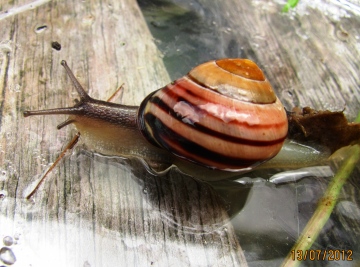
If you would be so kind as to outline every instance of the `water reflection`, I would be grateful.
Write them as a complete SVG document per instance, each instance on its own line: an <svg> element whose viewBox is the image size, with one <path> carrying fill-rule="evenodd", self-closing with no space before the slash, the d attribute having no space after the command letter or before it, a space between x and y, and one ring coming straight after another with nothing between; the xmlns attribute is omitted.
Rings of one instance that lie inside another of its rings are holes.
<svg viewBox="0 0 360 267"><path fill-rule="evenodd" d="M178 172L176 168L172 168L162 176L158 176L148 172L144 167L142 162L136 159L126 159L126 165L130 167L131 179L140 187L139 189L142 194L142 198L149 210L152 216L157 216L168 227L184 233L197 234L210 234L222 229L228 222L228 217L224 212L228 204L226 198L222 197L210 184L189 177ZM105 164L109 164L117 168L122 168L118 157L105 157L97 154L93 159L98 163ZM228 181L223 183L230 187L233 182Z"/></svg>
<svg viewBox="0 0 360 267"><path fill-rule="evenodd" d="M17 200L18 212L17 221L31 222L31 232L24 222L20 228L24 240L40 240L54 229L61 229L68 237L67 241L94 239L106 243L105 248L116 243L121 255L114 254L113 262L124 262L120 256L130 257L129 252L147 251L152 255L158 252L158 259L164 259L165 253L177 254L184 250L201 251L203 245L216 256L221 246L239 246L239 241L249 262L256 262L260 259L273 261L286 255L311 215L328 182L327 178L313 176L276 185L268 180L280 171L275 169L256 171L234 180L226 180L209 183L197 180L179 173L175 168L162 176L157 176L148 172L141 161L134 159L125 159L100 155L79 148L66 158L70 160L70 165L65 161L59 170L68 173L66 181L57 180L58 174L53 174L45 184L43 189L36 194L33 203L21 203ZM329 241L334 246L356 248L356 236L345 230L359 222L355 207L355 202L350 195L343 199L325 229L325 233L314 246L323 249ZM61 253L48 251L49 255L66 255L67 247L60 247ZM54 245L52 239L45 239L46 247ZM190 262L196 259L194 252L188 252L187 257L194 257ZM10 206L14 205L12 197L7 199ZM84 261L94 262L94 258L88 257ZM202 263L207 258L200 257ZM164 234L167 240L161 239ZM354 216L349 216L355 211ZM0 218L3 223L5 218Z"/></svg>
<svg viewBox="0 0 360 267"><path fill-rule="evenodd" d="M327 186L328 180L327 176L332 173L328 167L322 168L309 168L294 172L294 179L298 176L299 180L295 182L290 179L287 183L275 184L268 179L279 174L279 170L258 170L246 175L247 178L257 182L241 184L242 177L236 180L226 180L209 183L197 180L179 173L174 169L162 177L152 175L146 171L141 162L135 159L126 161L126 165L121 165L117 158L105 158L97 154L93 159L98 163L123 168L130 165L131 178L140 188L138 189L142 196L142 204L147 210L142 212L145 220L159 219L175 235L207 235L220 237L225 234L228 227L233 227L243 249L252 253L256 252L257 258L262 259L281 257L287 253L309 219L319 200ZM324 230L328 232L314 245L319 248L326 247L325 243L330 240L336 246L345 243L350 246L354 245L354 237L342 231L335 222L344 215L335 213ZM268 246L277 247L277 253L269 252ZM288 171L284 173L285 177L292 176ZM341 241L337 234L341 231Z"/></svg>

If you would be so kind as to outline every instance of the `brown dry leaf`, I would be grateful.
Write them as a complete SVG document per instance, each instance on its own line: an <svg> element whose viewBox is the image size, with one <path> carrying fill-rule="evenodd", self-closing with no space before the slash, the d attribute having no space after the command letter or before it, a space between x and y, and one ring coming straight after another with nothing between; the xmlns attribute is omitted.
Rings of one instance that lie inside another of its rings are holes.
<svg viewBox="0 0 360 267"><path fill-rule="evenodd" d="M360 144L360 124L356 123L349 123L344 115L343 111L334 112L325 110L326 111L317 111L308 107L302 109L298 108L294 108L293 111L288 113L289 127L288 137L291 139L301 141L314 141L328 147L333 152L342 147L356 143Z"/></svg>

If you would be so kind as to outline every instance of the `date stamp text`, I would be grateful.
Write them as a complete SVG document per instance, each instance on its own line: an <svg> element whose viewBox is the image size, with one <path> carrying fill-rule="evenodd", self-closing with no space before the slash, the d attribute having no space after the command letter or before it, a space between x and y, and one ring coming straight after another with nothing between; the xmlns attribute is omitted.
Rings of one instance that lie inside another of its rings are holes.
<svg viewBox="0 0 360 267"><path fill-rule="evenodd" d="M291 256L293 260L303 261L307 260L314 261L351 261L354 259L352 258L353 254L352 250L331 250L333 249L326 250L322 249L320 250L291 250Z"/></svg>

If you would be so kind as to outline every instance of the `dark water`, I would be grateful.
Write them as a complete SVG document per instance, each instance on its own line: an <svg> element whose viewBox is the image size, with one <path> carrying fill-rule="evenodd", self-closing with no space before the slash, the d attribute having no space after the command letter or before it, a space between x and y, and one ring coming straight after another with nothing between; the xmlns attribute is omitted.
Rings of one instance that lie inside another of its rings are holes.
<svg viewBox="0 0 360 267"><path fill-rule="evenodd" d="M239 43L232 34L231 29L227 27L226 22L220 18L218 14L210 12L204 7L194 1L190 3L185 3L181 6L169 1L160 1L138 0L150 30L155 39L158 48L163 55L163 59L171 78L175 79L184 75L192 68L200 63L218 58L231 57L249 57L243 49L239 47Z"/></svg>

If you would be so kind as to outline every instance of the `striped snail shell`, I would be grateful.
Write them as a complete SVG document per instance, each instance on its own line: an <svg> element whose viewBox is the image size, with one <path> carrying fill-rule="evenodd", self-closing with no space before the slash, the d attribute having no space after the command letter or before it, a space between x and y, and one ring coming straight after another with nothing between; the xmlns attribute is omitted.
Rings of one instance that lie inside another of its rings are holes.
<svg viewBox="0 0 360 267"><path fill-rule="evenodd" d="M185 76L149 95L140 105L138 117L139 128L148 141L155 145L165 148L178 157L212 168L221 170L236 171L255 166L274 157L280 150L287 135L288 123L285 109L275 94L270 84L258 66L252 61L245 59L222 59L205 63L196 67Z"/></svg>
<svg viewBox="0 0 360 267"><path fill-rule="evenodd" d="M258 66L252 61L245 59L222 59L201 64L190 71L187 75L152 93L144 99L139 107L116 104L94 99L88 96L74 76L64 60L62 64L65 68L80 96L80 100L76 103L74 107L35 111L25 111L24 115L70 114L69 119L57 127L60 128L71 123L75 124L81 135L88 139L89 144L100 144L106 154L110 153L147 158L155 158L159 155L159 160L169 160L173 157L213 169L229 171L237 171L248 170L273 157L279 152L287 135L288 125L285 109L275 94L271 86Z"/></svg>

